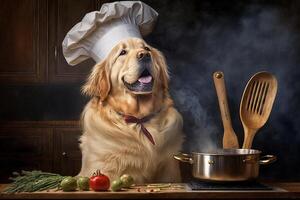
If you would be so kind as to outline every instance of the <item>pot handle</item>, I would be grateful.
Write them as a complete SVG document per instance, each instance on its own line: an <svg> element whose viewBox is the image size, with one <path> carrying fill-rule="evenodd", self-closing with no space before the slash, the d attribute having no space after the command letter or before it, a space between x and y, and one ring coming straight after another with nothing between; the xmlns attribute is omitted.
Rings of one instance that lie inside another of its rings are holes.
<svg viewBox="0 0 300 200"><path fill-rule="evenodd" d="M263 156L260 158L259 163L261 165L265 165L270 164L276 161L277 159L277 157L273 155L266 155L264 156Z"/></svg>
<svg viewBox="0 0 300 200"><path fill-rule="evenodd" d="M190 154L186 154L186 153L179 152L178 154L173 156L173 158L182 162L186 162L192 164L193 162L193 160Z"/></svg>

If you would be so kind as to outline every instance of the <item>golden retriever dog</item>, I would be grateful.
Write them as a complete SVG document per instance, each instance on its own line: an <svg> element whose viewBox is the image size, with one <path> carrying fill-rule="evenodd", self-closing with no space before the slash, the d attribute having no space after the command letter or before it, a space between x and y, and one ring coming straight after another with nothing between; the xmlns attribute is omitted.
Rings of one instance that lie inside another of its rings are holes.
<svg viewBox="0 0 300 200"><path fill-rule="evenodd" d="M93 97L86 106L82 114L83 134L80 139L80 146L82 153L82 167L79 176L90 176L98 169L112 180L116 179L123 174L130 174L134 178L136 183L157 182L180 182L180 177L179 164L173 159L173 155L177 153L181 148L183 140L182 128L183 122L182 118L178 111L173 107L173 102L168 93L168 84L169 78L167 66L164 58L160 52L146 44L144 40L135 38L131 38L120 42L110 53L106 59L100 63L95 65L86 83L82 89L83 93L89 96Z"/></svg>

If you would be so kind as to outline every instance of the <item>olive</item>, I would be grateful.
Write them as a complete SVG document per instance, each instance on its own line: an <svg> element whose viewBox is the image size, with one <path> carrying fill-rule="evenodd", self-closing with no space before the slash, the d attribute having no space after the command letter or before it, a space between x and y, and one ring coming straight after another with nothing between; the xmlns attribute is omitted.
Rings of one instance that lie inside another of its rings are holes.
<svg viewBox="0 0 300 200"><path fill-rule="evenodd" d="M79 189L79 190L88 191L89 189L89 183L90 179L87 177L79 177L77 180L77 185Z"/></svg>
<svg viewBox="0 0 300 200"><path fill-rule="evenodd" d="M125 174L121 176L120 179L122 181L123 185L124 188L128 188L132 186L131 185L135 182L134 181L133 177L127 174Z"/></svg>
<svg viewBox="0 0 300 200"><path fill-rule="evenodd" d="M123 186L123 182L119 179L115 180L114 180L111 185L111 190L113 191L117 191L121 190Z"/></svg>
<svg viewBox="0 0 300 200"><path fill-rule="evenodd" d="M75 191L77 187L77 183L76 179L70 176L68 177L67 177L62 180L60 185L63 191Z"/></svg>

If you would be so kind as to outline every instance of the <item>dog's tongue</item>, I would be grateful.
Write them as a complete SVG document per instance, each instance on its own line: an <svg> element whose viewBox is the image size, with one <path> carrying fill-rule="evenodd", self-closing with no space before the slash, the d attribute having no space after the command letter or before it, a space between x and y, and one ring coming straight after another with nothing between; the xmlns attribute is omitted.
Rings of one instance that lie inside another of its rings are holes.
<svg viewBox="0 0 300 200"><path fill-rule="evenodd" d="M146 83L144 84L149 83L152 81L152 76L148 75L150 76L147 76L141 77L137 80L141 83Z"/></svg>

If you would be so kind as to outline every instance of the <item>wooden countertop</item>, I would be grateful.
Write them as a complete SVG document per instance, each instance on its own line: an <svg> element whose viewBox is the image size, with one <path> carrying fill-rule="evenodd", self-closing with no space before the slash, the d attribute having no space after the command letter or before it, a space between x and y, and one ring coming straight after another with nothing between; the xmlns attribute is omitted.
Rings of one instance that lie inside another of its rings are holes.
<svg viewBox="0 0 300 200"><path fill-rule="evenodd" d="M292 182L288 183L267 183L275 188L272 190L257 190L253 191L223 190L209 190L193 191L185 184L179 184L183 187L171 190L167 189L158 191L147 191L143 189L141 190L136 188L125 191L115 192L95 192L91 191L81 192L63 192L59 191L53 192L50 191L29 193L24 193L10 194L0 193L0 199L246 199L244 198L251 199L300 199L300 182ZM0 184L0 192L8 185Z"/></svg>

